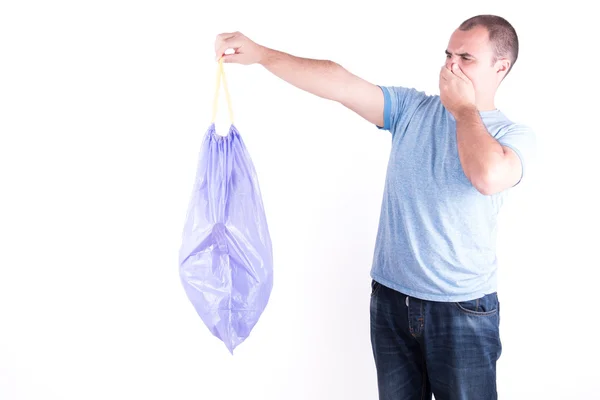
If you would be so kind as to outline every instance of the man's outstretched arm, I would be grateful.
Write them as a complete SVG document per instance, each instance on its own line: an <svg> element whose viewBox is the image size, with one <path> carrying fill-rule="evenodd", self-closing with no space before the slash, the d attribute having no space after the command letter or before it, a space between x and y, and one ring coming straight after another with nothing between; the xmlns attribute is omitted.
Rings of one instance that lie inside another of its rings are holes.
<svg viewBox="0 0 600 400"><path fill-rule="evenodd" d="M370 122L378 126L383 126L384 97L380 88L351 73L340 65L330 60L321 60L299 57L280 51L268 48L257 44L239 32L225 33L218 35L215 43L216 59L223 57L223 62L245 64L259 64L281 79L300 89L320 97L338 102ZM228 49L232 49L236 52L232 54L224 54Z"/></svg>

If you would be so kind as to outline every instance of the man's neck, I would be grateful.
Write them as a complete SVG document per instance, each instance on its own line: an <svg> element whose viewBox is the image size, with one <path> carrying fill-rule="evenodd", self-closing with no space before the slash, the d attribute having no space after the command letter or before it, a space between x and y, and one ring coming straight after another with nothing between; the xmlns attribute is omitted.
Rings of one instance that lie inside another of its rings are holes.
<svg viewBox="0 0 600 400"><path fill-rule="evenodd" d="M487 98L487 99L483 98L480 100L478 100L476 105L478 110L481 111L492 111L496 110L495 103L493 95L491 98Z"/></svg>

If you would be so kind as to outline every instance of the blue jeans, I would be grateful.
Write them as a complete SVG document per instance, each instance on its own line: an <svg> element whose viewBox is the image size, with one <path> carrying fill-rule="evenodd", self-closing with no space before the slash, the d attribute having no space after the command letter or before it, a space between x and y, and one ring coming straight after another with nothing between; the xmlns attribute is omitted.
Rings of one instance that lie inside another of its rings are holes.
<svg viewBox="0 0 600 400"><path fill-rule="evenodd" d="M436 400L497 400L496 375L496 363L500 356L502 347L499 335L499 301L496 293L489 294L481 298L458 303L450 303L426 301L407 296L373 281L371 293L371 339L376 368L380 400L422 400L431 399L433 394Z"/></svg>

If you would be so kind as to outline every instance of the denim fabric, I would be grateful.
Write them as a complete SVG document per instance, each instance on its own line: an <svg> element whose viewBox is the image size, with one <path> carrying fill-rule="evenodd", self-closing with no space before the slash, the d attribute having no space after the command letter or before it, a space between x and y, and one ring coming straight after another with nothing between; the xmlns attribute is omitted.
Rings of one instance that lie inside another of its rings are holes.
<svg viewBox="0 0 600 400"><path fill-rule="evenodd" d="M433 394L436 400L497 400L496 373L496 363L501 354L502 348L499 333L500 312L497 292L473 300L457 302L439 302L422 300L404 295L373 280L371 291L371 340L376 367L380 400L420 400L431 399Z"/></svg>

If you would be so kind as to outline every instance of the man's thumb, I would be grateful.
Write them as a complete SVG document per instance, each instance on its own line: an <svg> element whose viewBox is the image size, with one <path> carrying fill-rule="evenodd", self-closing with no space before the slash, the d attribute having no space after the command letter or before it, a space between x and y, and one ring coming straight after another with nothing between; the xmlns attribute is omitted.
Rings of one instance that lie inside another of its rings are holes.
<svg viewBox="0 0 600 400"><path fill-rule="evenodd" d="M222 59L224 63L239 63L241 54L235 53L231 53L233 54L223 54Z"/></svg>

